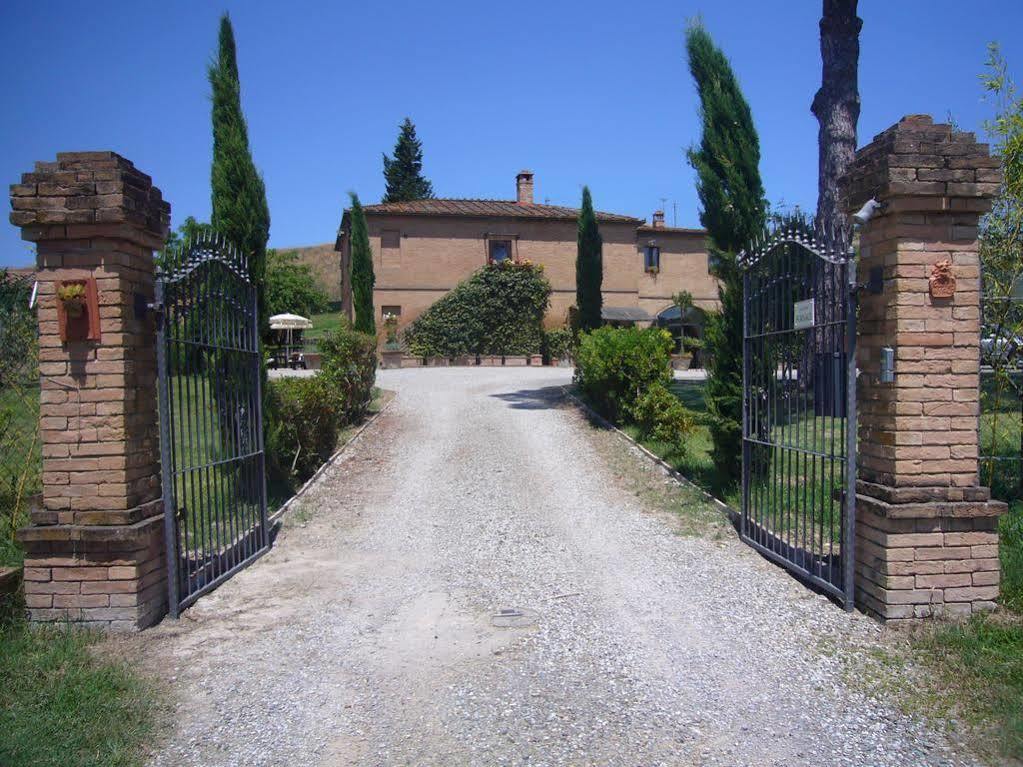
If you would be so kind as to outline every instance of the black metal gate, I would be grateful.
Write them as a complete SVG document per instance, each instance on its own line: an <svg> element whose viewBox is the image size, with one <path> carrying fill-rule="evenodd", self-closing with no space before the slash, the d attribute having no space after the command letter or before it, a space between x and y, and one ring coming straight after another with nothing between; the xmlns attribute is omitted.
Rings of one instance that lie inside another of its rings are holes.
<svg viewBox="0 0 1023 767"><path fill-rule="evenodd" d="M249 278L246 259L216 235L206 235L162 255L156 282L161 453L170 610L172 617L269 549L262 426L261 366L256 291Z"/></svg>
<svg viewBox="0 0 1023 767"><path fill-rule="evenodd" d="M856 433L855 358L856 316L852 251L844 234L817 237L792 229L775 232L760 246L739 256L744 278L744 340L743 467L741 538L757 550L840 599L849 610L853 605Z"/></svg>

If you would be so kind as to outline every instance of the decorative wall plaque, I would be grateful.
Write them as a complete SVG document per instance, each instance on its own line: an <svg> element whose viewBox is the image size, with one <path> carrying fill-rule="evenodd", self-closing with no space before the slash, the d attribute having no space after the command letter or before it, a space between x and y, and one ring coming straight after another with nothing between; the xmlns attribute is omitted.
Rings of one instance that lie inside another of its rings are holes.
<svg viewBox="0 0 1023 767"><path fill-rule="evenodd" d="M931 274L929 280L929 285L930 293L933 298L949 298L954 295L956 288L956 279L952 271L952 263L950 259L945 259L934 264L931 269Z"/></svg>

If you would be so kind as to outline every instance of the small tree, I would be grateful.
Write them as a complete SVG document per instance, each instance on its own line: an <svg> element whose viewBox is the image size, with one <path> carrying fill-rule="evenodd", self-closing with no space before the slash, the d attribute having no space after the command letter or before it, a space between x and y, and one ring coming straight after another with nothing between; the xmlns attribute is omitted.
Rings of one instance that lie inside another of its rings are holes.
<svg viewBox="0 0 1023 767"><path fill-rule="evenodd" d="M700 146L688 152L689 161L697 172L697 189L701 204L700 221L708 231L712 268L719 281L720 311L709 318L704 339L709 358L707 393L708 410L711 414L712 457L720 481L725 484L737 481L741 475L743 320L743 286L736 255L764 230L766 219L766 202L759 172L759 142L750 110L727 59L702 26L694 24L687 29L686 44L690 68L699 94L702 131Z"/></svg>
<svg viewBox="0 0 1023 767"><path fill-rule="evenodd" d="M602 259L602 240L598 227L589 188L584 186L582 196L582 204L578 218L577 254L576 265L576 300L579 329L584 332L591 331L601 326L603 264Z"/></svg>
<svg viewBox="0 0 1023 767"><path fill-rule="evenodd" d="M354 315L354 330L369 334L375 334L376 330L373 302L373 292L375 281L372 258L365 215L358 197L353 191L350 195L352 204L351 213L351 279Z"/></svg>
<svg viewBox="0 0 1023 767"><path fill-rule="evenodd" d="M264 281L265 271L266 245L269 237L270 217L264 183L254 164L250 151L246 125L240 102L240 84L236 56L236 46L230 19L225 12L220 23L218 56L209 68L208 75L212 90L213 159L211 174L212 227L248 257L250 277L257 289L261 331L266 332L265 289Z"/></svg>
<svg viewBox="0 0 1023 767"><path fill-rule="evenodd" d="M399 202L422 199L429 199L433 197L432 185L422 174L422 146L416 135L415 126L407 116L401 125L399 136L395 145L393 159L384 154L383 161L386 191L382 202Z"/></svg>
<svg viewBox="0 0 1023 767"><path fill-rule="evenodd" d="M329 296L318 282L310 266L299 262L297 253L293 251L281 252L271 249L267 251L266 284L268 316L283 313L296 313L307 316L327 311Z"/></svg>

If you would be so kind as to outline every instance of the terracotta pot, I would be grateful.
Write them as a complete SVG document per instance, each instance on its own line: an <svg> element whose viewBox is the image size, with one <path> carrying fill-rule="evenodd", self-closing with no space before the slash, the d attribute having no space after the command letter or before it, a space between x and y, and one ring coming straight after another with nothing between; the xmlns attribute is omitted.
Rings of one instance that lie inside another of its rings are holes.
<svg viewBox="0 0 1023 767"><path fill-rule="evenodd" d="M65 313L70 318L78 318L83 315L85 308L85 302L83 298L74 298L63 301Z"/></svg>
<svg viewBox="0 0 1023 767"><path fill-rule="evenodd" d="M397 351L385 350L381 354L382 360L381 367L385 369L390 369L401 368L403 365L403 353L399 350Z"/></svg>

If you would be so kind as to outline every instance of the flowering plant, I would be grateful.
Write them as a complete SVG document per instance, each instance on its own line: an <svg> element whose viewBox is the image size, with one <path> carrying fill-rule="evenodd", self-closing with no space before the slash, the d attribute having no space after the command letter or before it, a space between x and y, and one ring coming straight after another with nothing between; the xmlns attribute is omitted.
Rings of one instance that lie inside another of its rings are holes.
<svg viewBox="0 0 1023 767"><path fill-rule="evenodd" d="M63 303L66 313L72 317L80 317L84 309L86 297L86 290L84 285L80 283L70 283L59 286L57 290L57 297Z"/></svg>

